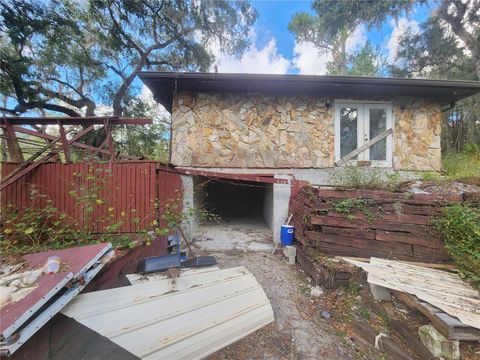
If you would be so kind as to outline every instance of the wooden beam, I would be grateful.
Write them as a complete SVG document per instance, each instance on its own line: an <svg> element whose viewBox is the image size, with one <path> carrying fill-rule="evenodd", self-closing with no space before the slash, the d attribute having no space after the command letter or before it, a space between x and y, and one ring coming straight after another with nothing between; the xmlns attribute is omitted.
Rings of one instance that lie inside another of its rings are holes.
<svg viewBox="0 0 480 360"><path fill-rule="evenodd" d="M19 163L23 163L24 161L23 153L22 152L19 143L12 125L8 122L5 126L5 131L7 146L10 157L13 162Z"/></svg>
<svg viewBox="0 0 480 360"><path fill-rule="evenodd" d="M12 128L17 132L22 133L41 138L48 140L54 140L58 138L56 136L32 130L16 125ZM75 142L69 145L72 146L92 151L94 151L106 154L110 154L110 151L102 148L104 144L103 143L100 147L96 147L79 142ZM127 159L136 159L135 157L124 155L120 156ZM0 127L5 128L5 125L0 125Z"/></svg>
<svg viewBox="0 0 480 360"><path fill-rule="evenodd" d="M11 184L13 183L40 165L55 155L56 154L51 152L43 157L37 161L29 165L23 169L19 169L19 171L14 172L1 182L0 187L0 191L1 191ZM79 139L86 134L92 130L95 126L91 125L80 132L67 142L68 146L69 145ZM49 144L50 145L54 144L53 143ZM57 140L58 141L59 137Z"/></svg>
<svg viewBox="0 0 480 360"><path fill-rule="evenodd" d="M70 151L69 148L65 130L63 124L59 123L60 136L63 150L65 158L66 163L70 163L71 161Z"/></svg>
<svg viewBox="0 0 480 360"><path fill-rule="evenodd" d="M455 340L478 341L480 338L480 330L464 324L454 317L449 315L448 314L426 302L423 302L414 296L400 291L393 290L392 292L396 298L412 309L420 312L429 319L437 330L449 340Z"/></svg>
<svg viewBox="0 0 480 360"><path fill-rule="evenodd" d="M54 137L54 139L49 143L42 148L40 149L28 159L20 166L18 170L22 169L38 157L42 155L44 152L53 147L61 138L59 135L58 137ZM66 133L68 133L74 130L74 128L70 128ZM52 157L57 156L56 152L52 154Z"/></svg>
<svg viewBox="0 0 480 360"><path fill-rule="evenodd" d="M403 341L407 344L409 349L417 355L419 359L431 359L432 355L429 351L424 345L419 338L416 331L411 331L415 329L409 327L403 322L399 320L393 319L389 319L389 327L393 329Z"/></svg>
<svg viewBox="0 0 480 360"><path fill-rule="evenodd" d="M358 322L353 324L351 331L351 335L356 343L361 347L365 347L369 350L373 350L378 344L378 350L387 354L389 358L401 360L415 360L410 353L405 350L402 345L397 343L392 336L378 337L378 332L367 323L360 323Z"/></svg>
<svg viewBox="0 0 480 360"><path fill-rule="evenodd" d="M111 133L111 126L108 119L107 121L106 119L104 126L104 128L106 136L106 140L108 147L109 152L111 156L111 159L114 160L116 156L115 155L115 150L113 141Z"/></svg>
<svg viewBox="0 0 480 360"><path fill-rule="evenodd" d="M365 143L360 147L354 150L336 162L335 163L336 166L340 166L344 164L355 157L356 156L369 148L385 138L389 135L393 133L393 130L390 128L379 134L372 139Z"/></svg>
<svg viewBox="0 0 480 360"><path fill-rule="evenodd" d="M107 120L110 125L148 125L153 124L152 119L144 118L135 118L113 117L1 117L0 121L3 125L9 123L13 125L55 125L59 123L66 125L80 125L87 126L85 125L104 124Z"/></svg>
<svg viewBox="0 0 480 360"><path fill-rule="evenodd" d="M245 181L265 183L280 184L290 184L291 180L287 179L274 178L273 176L269 176L252 174L228 173L208 171L194 169L176 168L170 169L165 169L165 171L170 172L181 174L208 177L227 179Z"/></svg>

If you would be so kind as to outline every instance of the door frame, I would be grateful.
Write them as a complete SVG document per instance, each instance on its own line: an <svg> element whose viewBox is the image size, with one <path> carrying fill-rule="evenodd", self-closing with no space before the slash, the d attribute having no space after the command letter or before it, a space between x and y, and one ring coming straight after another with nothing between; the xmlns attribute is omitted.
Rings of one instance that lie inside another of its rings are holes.
<svg viewBox="0 0 480 360"><path fill-rule="evenodd" d="M357 148L370 139L369 134L370 123L369 114L369 108L386 109L386 130L392 128L393 128L393 112L391 102L370 102L350 100L334 101L335 112L334 113L335 136L334 153L335 162L341 160L340 151L340 143L341 139L340 134L340 109L343 107L356 107L358 112L357 119ZM386 160L371 160L371 166L386 167L392 167L393 161L393 134L389 134L386 139ZM358 155L357 160L351 160L350 162L356 164L356 161L370 161L369 156L370 152L366 150Z"/></svg>

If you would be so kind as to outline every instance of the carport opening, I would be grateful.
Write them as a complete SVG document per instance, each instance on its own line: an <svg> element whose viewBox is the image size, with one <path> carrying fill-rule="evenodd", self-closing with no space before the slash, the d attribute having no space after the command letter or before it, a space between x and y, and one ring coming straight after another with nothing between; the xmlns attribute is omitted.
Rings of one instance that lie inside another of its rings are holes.
<svg viewBox="0 0 480 360"><path fill-rule="evenodd" d="M273 184L237 180L197 177L195 178L195 188L194 203L195 207L207 210L208 212L219 216L221 220L227 224L233 224L241 226L242 224L249 225L253 224L262 225L271 229L273 220Z"/></svg>

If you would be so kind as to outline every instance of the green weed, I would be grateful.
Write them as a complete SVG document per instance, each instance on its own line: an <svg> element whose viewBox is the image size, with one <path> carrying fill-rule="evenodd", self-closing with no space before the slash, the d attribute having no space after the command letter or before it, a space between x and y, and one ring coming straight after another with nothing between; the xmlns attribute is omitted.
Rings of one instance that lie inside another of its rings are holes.
<svg viewBox="0 0 480 360"><path fill-rule="evenodd" d="M443 161L443 167L447 174L447 178L452 180L469 178L480 177L480 146L476 144L467 144L462 152L451 152L445 155Z"/></svg>
<svg viewBox="0 0 480 360"><path fill-rule="evenodd" d="M480 289L480 209L461 204L455 204L445 208L441 216L435 220L434 224L437 230L442 234L447 251L454 259L462 275L474 285Z"/></svg>
<svg viewBox="0 0 480 360"><path fill-rule="evenodd" d="M379 168L372 167L368 168L358 166L350 165L337 169L331 173L330 179L330 183L337 186L359 189L379 190L396 191L401 181L400 173L394 172L387 172Z"/></svg>
<svg viewBox="0 0 480 360"><path fill-rule="evenodd" d="M370 210L369 210L367 206L369 202L367 199L347 199L340 201L333 204L333 210L338 213L343 214L347 219L352 220L355 218L354 212L357 211L361 212L366 218L368 222L372 222L375 216L375 214Z"/></svg>

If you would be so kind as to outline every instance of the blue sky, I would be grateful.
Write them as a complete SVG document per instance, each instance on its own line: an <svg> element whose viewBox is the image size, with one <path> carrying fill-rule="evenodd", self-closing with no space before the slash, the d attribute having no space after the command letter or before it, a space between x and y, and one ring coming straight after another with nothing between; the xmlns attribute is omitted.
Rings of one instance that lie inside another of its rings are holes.
<svg viewBox="0 0 480 360"><path fill-rule="evenodd" d="M256 8L259 13L259 17L255 25L256 33L260 34L256 46L264 46L265 44L272 36L278 39L277 45L279 52L285 56L291 56L293 51L294 43L294 38L287 28L291 18L295 12L304 11L310 12L310 1L272 1L265 0L261 1L252 1L252 5Z"/></svg>
<svg viewBox="0 0 480 360"><path fill-rule="evenodd" d="M311 2L300 0L296 1L288 0L253 0L252 5L259 11L259 17L252 30L250 38L253 44L244 55L240 61L216 52L219 72L297 73L306 74L324 74L328 55L319 55L311 44L297 44L293 35L286 29L293 14L299 11L311 11ZM388 18L379 29L367 29L363 27L359 28L349 41L349 50L353 52L364 44L367 39L378 46L389 62L393 62L398 42L398 37L407 29L417 30L422 22L427 19L433 8L417 5L410 15L403 14L396 20Z"/></svg>
<svg viewBox="0 0 480 360"><path fill-rule="evenodd" d="M312 44L304 43L297 43L287 27L293 14L300 11L311 11L311 1L297 0L251 0L252 5L258 10L259 16L250 33L251 46L240 59L233 58L222 53L218 49L212 48L213 53L217 58L216 63L219 72L242 73L280 73L324 75L326 71L325 66L329 59L327 54L319 54ZM410 15L402 14L397 20L387 19L379 29L358 28L347 44L348 51L353 52L363 45L367 39L380 48L382 53L389 62L393 62L398 41L398 37L407 29L418 30L421 23L427 19L433 9L426 6L417 5ZM137 77L132 85L134 89L151 99L151 94Z"/></svg>

